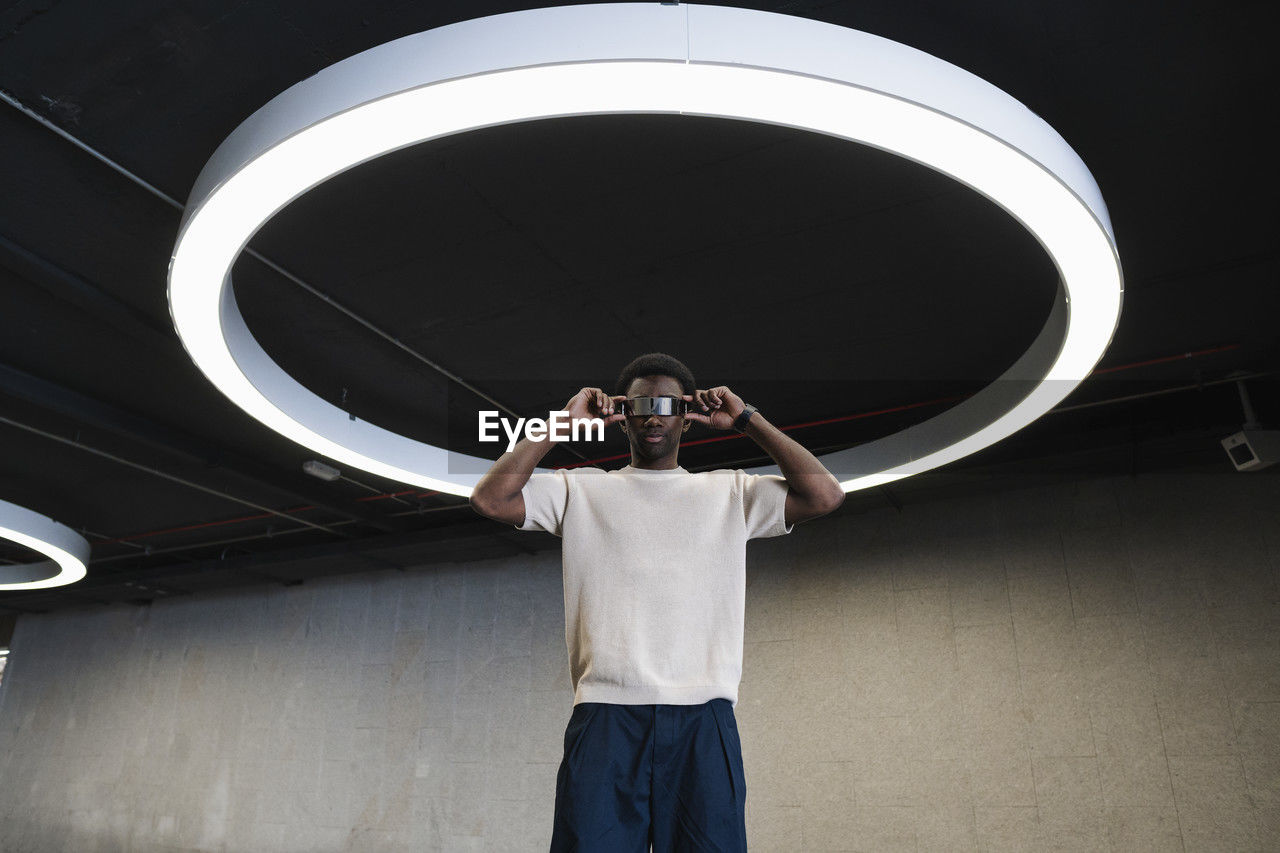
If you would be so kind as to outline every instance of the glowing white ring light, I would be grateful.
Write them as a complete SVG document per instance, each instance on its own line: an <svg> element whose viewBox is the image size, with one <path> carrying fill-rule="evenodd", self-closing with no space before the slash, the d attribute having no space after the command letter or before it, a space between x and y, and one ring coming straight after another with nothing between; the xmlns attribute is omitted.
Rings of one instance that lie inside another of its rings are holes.
<svg viewBox="0 0 1280 853"><path fill-rule="evenodd" d="M90 552L89 542L71 529L43 515L0 499L0 538L12 541L48 556L51 561L14 565L0 565L0 591L25 590L62 586L79 581L86 575L86 565Z"/></svg>
<svg viewBox="0 0 1280 853"><path fill-rule="evenodd" d="M351 57L288 89L251 116L220 146L199 176L190 197L169 270L169 304L177 332L197 366L224 394L256 419L302 445L348 465L399 481L466 497L480 476L452 474L450 470L484 470L489 462L425 444L349 417L296 382L269 358L245 327L230 286L230 268L249 238L284 205L316 185L357 164L418 142L484 127L553 117L616 113L684 114L771 123L828 134L880 148L929 166L979 191L1016 217L1044 246L1061 274L1058 299L1035 343L1000 379L954 408L892 436L822 457L847 491L879 485L951 462L1006 437L1048 411L1089 374L1110 341L1121 308L1122 278L1109 218L1097 186L1081 160L1053 129L1010 96L959 68L909 47L861 32L796 17L731 8L645 3L560 7L496 15L408 36ZM776 465L750 473L781 473Z"/></svg>

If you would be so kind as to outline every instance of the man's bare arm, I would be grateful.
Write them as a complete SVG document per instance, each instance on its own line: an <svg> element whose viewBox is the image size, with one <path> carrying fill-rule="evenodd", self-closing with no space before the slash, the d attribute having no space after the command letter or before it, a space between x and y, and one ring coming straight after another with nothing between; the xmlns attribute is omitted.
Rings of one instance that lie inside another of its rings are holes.
<svg viewBox="0 0 1280 853"><path fill-rule="evenodd" d="M809 520L832 512L842 504L845 494L838 481L812 453L784 433L757 412L749 419L745 431L779 466L788 485L788 493L785 504L785 521L787 525Z"/></svg>
<svg viewBox="0 0 1280 853"><path fill-rule="evenodd" d="M809 520L832 512L842 504L845 494L838 481L815 456L768 421L759 411L748 420L745 431L778 465L788 485L788 493L785 504L785 521L787 525ZM732 428L733 421L745 408L742 399L725 385L683 396L695 406L687 417L717 429L726 430Z"/></svg>
<svg viewBox="0 0 1280 853"><path fill-rule="evenodd" d="M556 443L548 436L539 441L523 437L511 451L505 452L484 475L475 487L469 499L471 507L483 516L515 526L523 526L525 515L525 506L521 491L540 461Z"/></svg>
<svg viewBox="0 0 1280 853"><path fill-rule="evenodd" d="M523 526L525 519L525 505L521 492L538 464L557 442L551 439L549 435L539 441L525 437L517 443L514 449L503 454L477 483L469 499L471 507L484 516L516 526ZM571 421L581 418L601 417L607 426L626 416L614 411L622 397L611 397L598 388L587 387L580 390L565 406Z"/></svg>

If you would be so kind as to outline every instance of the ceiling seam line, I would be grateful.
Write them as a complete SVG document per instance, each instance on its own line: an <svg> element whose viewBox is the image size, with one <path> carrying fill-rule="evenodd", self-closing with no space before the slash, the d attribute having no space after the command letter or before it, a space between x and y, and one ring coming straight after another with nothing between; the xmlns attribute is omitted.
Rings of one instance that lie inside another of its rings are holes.
<svg viewBox="0 0 1280 853"><path fill-rule="evenodd" d="M276 537L300 532L304 532L304 528L289 528L282 530L276 530L272 533L262 533L227 539L161 548L153 548L150 553L140 553L120 554L97 558L90 558L87 565L95 565L129 559L140 559L157 555L172 554L225 544ZM461 504L456 506L450 506L429 508L422 511L411 510L394 514L398 516L470 509L469 505ZM336 527L357 523L351 520L340 520L331 524ZM426 531L439 528L422 528Z"/></svg>
<svg viewBox="0 0 1280 853"><path fill-rule="evenodd" d="M223 470L239 478L287 495L335 514L356 518L375 527L383 524L386 516L367 513L357 508L343 508L321 494L299 489L287 482L275 480L273 475L256 470L253 462L242 458L234 449L151 420L144 415L118 408L46 379L34 376L0 361L0 395L7 395L39 407L44 411L66 418L79 425L99 429L187 460Z"/></svg>
<svg viewBox="0 0 1280 853"><path fill-rule="evenodd" d="M345 532L335 530L330 526L314 522L270 508L236 496L157 470L85 444L5 417L0 415L0 422L80 449L90 453L200 491L257 509L285 519L307 525L322 531L349 538Z"/></svg>

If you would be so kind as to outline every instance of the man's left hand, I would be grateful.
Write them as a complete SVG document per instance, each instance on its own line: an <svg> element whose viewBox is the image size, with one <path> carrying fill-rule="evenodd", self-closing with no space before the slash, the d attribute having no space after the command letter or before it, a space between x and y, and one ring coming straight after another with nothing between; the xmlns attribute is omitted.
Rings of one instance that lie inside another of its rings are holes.
<svg viewBox="0 0 1280 853"><path fill-rule="evenodd" d="M723 430L731 429L735 420L745 409L744 401L726 386L718 386L707 390L698 390L692 395L682 395L683 399L690 402L690 411L684 416L689 420L708 425L714 429Z"/></svg>

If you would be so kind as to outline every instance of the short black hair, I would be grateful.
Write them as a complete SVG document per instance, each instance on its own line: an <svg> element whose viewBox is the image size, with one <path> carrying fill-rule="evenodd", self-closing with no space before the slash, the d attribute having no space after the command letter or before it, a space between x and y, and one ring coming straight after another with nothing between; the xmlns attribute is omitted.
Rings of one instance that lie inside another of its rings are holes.
<svg viewBox="0 0 1280 853"><path fill-rule="evenodd" d="M659 375L670 376L676 379L681 385L684 393L692 395L697 389L694 376L690 369L677 359L665 353L655 352L638 356L624 368L618 377L615 395L626 395L632 382L638 378Z"/></svg>

